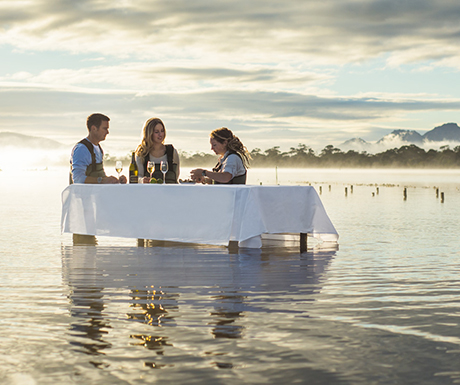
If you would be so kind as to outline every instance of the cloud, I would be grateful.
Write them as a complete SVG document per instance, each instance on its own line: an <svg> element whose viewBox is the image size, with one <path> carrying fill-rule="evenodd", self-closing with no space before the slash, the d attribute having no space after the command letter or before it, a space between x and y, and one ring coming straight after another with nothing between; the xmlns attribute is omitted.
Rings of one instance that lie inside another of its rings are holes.
<svg viewBox="0 0 460 385"><path fill-rule="evenodd" d="M333 78L330 70L319 71L315 72L282 65L265 66L248 64L242 65L225 64L221 67L199 66L192 62L187 66L177 66L174 62L157 64L153 63L129 62L116 65L99 65L77 69L66 68L48 69L35 74L24 71L14 72L0 78L0 83L4 84L13 81L23 81L27 84L41 85L45 87L62 89L76 87L134 90L140 94L154 90L158 92L178 92L195 91L199 89L214 90L226 88L252 90L262 89L275 91L280 90L304 90L326 83ZM17 83L20 87L25 84Z"/></svg>
<svg viewBox="0 0 460 385"><path fill-rule="evenodd" d="M377 119L403 112L417 112L431 110L460 110L460 99L451 99L405 98L391 99L364 97L321 97L291 92L273 92L229 90L184 92L163 94L154 91L150 92L99 90L80 88L65 90L58 90L36 87L4 87L0 88L0 103L5 107L0 114L4 116L13 115L26 111L28 115L46 116L52 111L56 111L56 106L67 111L87 111L87 106L92 106L98 109L111 109L126 113L136 110L146 111L154 109L167 113L171 111L190 117L194 116L198 119L213 115L237 117L241 115L245 116L259 122L261 117L271 121L278 119L283 121L287 119L348 120Z"/></svg>
<svg viewBox="0 0 460 385"><path fill-rule="evenodd" d="M92 112L104 112L112 118L111 125L119 137L138 138L144 121L151 116L160 116L172 130L167 132L175 143L180 143L180 149L187 151L208 149L207 138L209 132L219 126L227 126L243 133L251 147L271 146L270 141L277 137L277 141L288 146L307 141L322 146L325 140L335 143L349 139L353 132L364 130L373 123L412 112L460 110L460 100L403 99L400 94L397 100L370 98L321 97L291 92L273 92L229 90L168 93L151 92L140 94L134 91L76 90L59 91L47 88L11 88L1 87L0 92L0 125L6 130L11 130L19 123L25 133L37 134L36 130L48 135L62 135L70 131L74 132L73 140L84 134L84 119Z"/></svg>
<svg viewBox="0 0 460 385"><path fill-rule="evenodd" d="M357 135L368 133L376 127L401 128L408 121L417 129L432 129L431 122L441 123L448 120L459 107L460 96L449 90L449 98L431 86L441 84L435 76L424 86L414 76L408 90L397 87L398 94L386 92L381 80L388 74L387 70L407 66L406 70L429 75L442 67L460 68L460 28L458 23L460 4L449 0L430 1L372 0L283 1L263 0L204 1L98 0L63 1L59 0L0 1L0 48L9 52L0 77L0 129L35 134L38 129L46 135L66 136L72 142L84 133L84 120L89 113L99 111L110 115L115 134L109 138L136 141L143 123L150 116L161 116L172 129L168 134L183 150L207 149L207 133L220 125L227 125L244 134L249 147L268 148L275 143L289 147L299 142L324 144L341 142ZM353 78L353 93L337 84L351 63L359 73ZM366 61L370 68L378 61L379 71L374 67L368 72L380 78L375 88L368 86L367 79L359 69ZM431 111L430 123L420 122Z"/></svg>
<svg viewBox="0 0 460 385"><path fill-rule="evenodd" d="M201 0L115 2L99 0L74 2L57 0L35 0L23 2L23 6L17 7L8 2L3 5L0 20L5 27L0 36L0 42L31 50L57 50L79 53L95 52L117 57L132 56L161 62L170 59L191 58L214 64L223 60L239 63L250 62L254 63L295 61L299 63L309 60L313 63L343 64L352 61L361 61L387 54L391 65L416 61L449 59L445 65L457 65L460 54L459 26L460 4L449 0L430 1L420 0L415 4L409 1L391 0L360 1L354 0L331 0L323 2L300 2L296 0L277 1L269 0L248 2L242 0L214 2Z"/></svg>

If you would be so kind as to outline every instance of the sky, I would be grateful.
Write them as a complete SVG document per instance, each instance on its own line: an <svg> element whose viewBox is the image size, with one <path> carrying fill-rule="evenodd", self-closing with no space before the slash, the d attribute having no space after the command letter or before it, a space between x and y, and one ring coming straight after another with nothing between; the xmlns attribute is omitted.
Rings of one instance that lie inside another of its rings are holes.
<svg viewBox="0 0 460 385"><path fill-rule="evenodd" d="M143 124L149 117L160 117L165 123L168 142L185 153L209 152L209 132L223 126L230 128L250 150L257 148L264 150L278 145L283 152L302 143L317 150L357 137L373 142L396 129L416 130L422 134L444 123L459 122L460 98L459 75L460 61L460 3L456 0L282 0L231 0L132 0L0 0L0 130L50 138L71 146L87 134L85 118L95 111L110 116L110 134L102 145L107 152L126 153L135 149L140 141Z"/></svg>

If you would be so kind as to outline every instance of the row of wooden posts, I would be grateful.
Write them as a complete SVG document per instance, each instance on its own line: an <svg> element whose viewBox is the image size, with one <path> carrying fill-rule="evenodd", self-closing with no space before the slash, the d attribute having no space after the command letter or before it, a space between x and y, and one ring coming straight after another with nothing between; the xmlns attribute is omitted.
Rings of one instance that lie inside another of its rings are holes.
<svg viewBox="0 0 460 385"><path fill-rule="evenodd" d="M404 200L407 200L407 188L404 188L403 192L403 196ZM442 192L440 193L441 203L444 203L444 192ZM379 189L380 188L376 187L376 192L372 192L372 196L375 196L375 194L379 195ZM436 188L436 198L439 198L439 188ZM348 187L345 187L345 196L349 195L348 194ZM319 193L322 194L322 186L319 186ZM350 192L353 193L353 185L351 185L350 188ZM331 191L331 185L329 185L329 191Z"/></svg>
<svg viewBox="0 0 460 385"><path fill-rule="evenodd" d="M407 200L407 188L404 188L403 193L403 199L406 200ZM444 203L444 192L441 192L440 195L440 202L443 203ZM439 188L436 188L436 198L439 198Z"/></svg>

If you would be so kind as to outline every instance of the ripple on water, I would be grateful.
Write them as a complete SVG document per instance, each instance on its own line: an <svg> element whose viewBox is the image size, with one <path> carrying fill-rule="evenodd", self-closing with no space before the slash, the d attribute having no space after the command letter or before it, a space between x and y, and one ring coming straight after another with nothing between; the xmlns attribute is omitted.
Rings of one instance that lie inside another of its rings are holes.
<svg viewBox="0 0 460 385"><path fill-rule="evenodd" d="M342 181L348 183L351 173L343 171L331 190L323 188L321 198L340 235L340 250L316 250L300 255L294 246L264 248L260 251L234 252L218 247L133 247L133 240L101 239L98 246L73 246L59 232L59 190L54 196L40 184L34 191L34 198L43 203L37 206L26 193L18 196L23 212L2 201L0 209L12 221L1 224L0 265L0 317L2 348L0 382L8 384L21 382L107 384L163 382L178 383L274 383L349 384L451 384L460 380L459 301L459 271L457 223L460 212L460 193L448 188L443 205L430 189L422 188L411 179L407 200L402 200L402 186L392 180L394 172L385 176L392 185L381 185L377 195L373 179L380 173L367 174L356 180L353 192L344 197ZM21 228L27 236L27 243L20 233ZM305 173L305 178L322 175Z"/></svg>

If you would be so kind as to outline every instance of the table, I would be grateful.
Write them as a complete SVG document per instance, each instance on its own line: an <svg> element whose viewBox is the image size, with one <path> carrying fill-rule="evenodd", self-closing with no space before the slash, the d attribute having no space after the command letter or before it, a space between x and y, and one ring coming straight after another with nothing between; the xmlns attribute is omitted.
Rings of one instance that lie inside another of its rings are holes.
<svg viewBox="0 0 460 385"><path fill-rule="evenodd" d="M240 247L261 247L261 234L283 234L288 233L309 234L325 242L337 242L338 234L329 218L315 189L310 186L263 186L241 185L195 185L191 184L173 185L128 184L124 185L106 185L74 184L67 187L62 193L62 208L61 231L67 233L132 238L217 245L227 245L231 242L238 242Z"/></svg>

